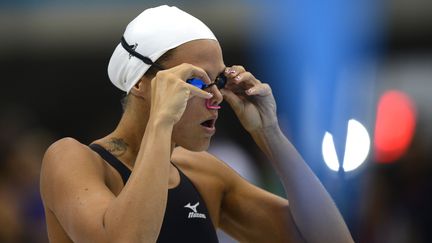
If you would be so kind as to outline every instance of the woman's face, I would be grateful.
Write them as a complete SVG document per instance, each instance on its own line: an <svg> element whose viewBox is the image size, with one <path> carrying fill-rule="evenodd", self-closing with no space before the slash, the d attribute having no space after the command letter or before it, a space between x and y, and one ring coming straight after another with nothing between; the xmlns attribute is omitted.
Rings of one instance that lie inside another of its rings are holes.
<svg viewBox="0 0 432 243"><path fill-rule="evenodd" d="M202 151L208 148L211 138L215 131L215 123L218 113L217 109L208 108L209 105L216 106L221 103L223 99L221 94L217 87L214 85L205 90L215 95L210 100L194 97L189 100L186 108L180 120L175 125L173 131L172 140L175 144L192 151ZM213 40L196 40L184 44L176 48L176 50L170 60L163 64L166 67L173 67L183 63L188 63L204 69L211 80L215 80L218 75L226 69L223 61L222 52L218 42Z"/></svg>

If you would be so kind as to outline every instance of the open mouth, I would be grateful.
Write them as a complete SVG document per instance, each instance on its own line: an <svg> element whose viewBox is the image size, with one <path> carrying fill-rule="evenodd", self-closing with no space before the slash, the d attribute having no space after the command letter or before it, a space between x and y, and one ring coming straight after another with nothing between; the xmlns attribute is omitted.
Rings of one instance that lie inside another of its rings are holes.
<svg viewBox="0 0 432 243"><path fill-rule="evenodd" d="M201 123L201 127L202 126L209 128L213 128L215 124L215 119L210 119L208 120L207 120Z"/></svg>

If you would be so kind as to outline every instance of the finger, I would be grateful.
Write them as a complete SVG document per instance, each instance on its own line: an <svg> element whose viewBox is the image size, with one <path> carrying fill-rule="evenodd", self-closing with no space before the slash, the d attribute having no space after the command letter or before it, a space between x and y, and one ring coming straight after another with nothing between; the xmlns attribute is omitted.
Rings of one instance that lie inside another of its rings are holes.
<svg viewBox="0 0 432 243"><path fill-rule="evenodd" d="M226 100L235 112L240 112L243 106L243 101L234 93L230 90L223 89L219 91L222 93L224 100Z"/></svg>
<svg viewBox="0 0 432 243"><path fill-rule="evenodd" d="M243 88L248 89L255 85L262 83L254 77L250 72L244 72L239 74L232 79L229 79L228 81L238 85L241 85Z"/></svg>
<svg viewBox="0 0 432 243"><path fill-rule="evenodd" d="M186 81L188 79L194 78L198 78L202 80L207 84L212 83L212 82L205 71L201 68L193 65L191 64L184 63L174 68L177 68L176 72L177 71L180 78Z"/></svg>
<svg viewBox="0 0 432 243"><path fill-rule="evenodd" d="M262 96L266 96L271 94L271 89L269 85L265 83L261 83L259 84L254 86L245 91L246 94L250 96L255 96L253 95Z"/></svg>
<svg viewBox="0 0 432 243"><path fill-rule="evenodd" d="M225 70L225 76L228 78L233 78L239 74L244 72L246 71L244 67L239 65L233 65L235 66L227 67Z"/></svg>
<svg viewBox="0 0 432 243"><path fill-rule="evenodd" d="M187 83L184 83L188 88L190 90L189 99L195 96L206 99L209 99L213 97L213 94L210 93L198 88L197 87Z"/></svg>

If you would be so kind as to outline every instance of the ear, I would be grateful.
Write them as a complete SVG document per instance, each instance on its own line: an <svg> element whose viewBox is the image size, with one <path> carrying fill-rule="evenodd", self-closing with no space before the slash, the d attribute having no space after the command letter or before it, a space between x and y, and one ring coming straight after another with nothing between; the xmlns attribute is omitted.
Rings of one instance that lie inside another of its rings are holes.
<svg viewBox="0 0 432 243"><path fill-rule="evenodd" d="M143 98L145 98L145 90L144 79L142 78L131 88L130 93L131 93L136 96Z"/></svg>

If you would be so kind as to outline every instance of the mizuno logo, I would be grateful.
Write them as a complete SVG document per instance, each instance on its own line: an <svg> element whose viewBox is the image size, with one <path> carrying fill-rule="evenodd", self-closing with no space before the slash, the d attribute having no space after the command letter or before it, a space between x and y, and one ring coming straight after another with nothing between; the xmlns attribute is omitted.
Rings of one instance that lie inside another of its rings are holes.
<svg viewBox="0 0 432 243"><path fill-rule="evenodd" d="M197 209L196 209L199 204L199 202L198 202L193 206L191 206L190 203L189 203L183 207L189 208L195 212L196 213L197 213Z"/></svg>
<svg viewBox="0 0 432 243"><path fill-rule="evenodd" d="M206 215L201 213L198 213L197 210L198 205L199 207L199 202L198 202L193 206L189 203L183 207L191 209L194 212L190 212L188 215L188 218L206 218Z"/></svg>

